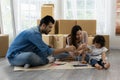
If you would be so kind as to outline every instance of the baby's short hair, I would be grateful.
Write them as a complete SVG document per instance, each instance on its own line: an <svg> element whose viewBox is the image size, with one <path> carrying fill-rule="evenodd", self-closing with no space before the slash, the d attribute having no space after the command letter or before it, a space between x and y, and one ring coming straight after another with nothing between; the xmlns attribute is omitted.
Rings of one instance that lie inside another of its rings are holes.
<svg viewBox="0 0 120 80"><path fill-rule="evenodd" d="M104 36L100 35L96 35L93 40L93 44L97 43L101 45L101 47L104 47L105 45L105 40Z"/></svg>

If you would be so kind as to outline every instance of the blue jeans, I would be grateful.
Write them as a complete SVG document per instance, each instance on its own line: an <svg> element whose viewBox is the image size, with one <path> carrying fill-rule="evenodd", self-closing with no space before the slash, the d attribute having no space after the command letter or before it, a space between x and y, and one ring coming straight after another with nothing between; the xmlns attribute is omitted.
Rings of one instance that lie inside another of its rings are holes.
<svg viewBox="0 0 120 80"><path fill-rule="evenodd" d="M104 67L104 63L102 62L102 58L100 61L94 60L96 59L92 59L91 58L90 63L94 68L96 63L97 64L98 64L102 66L103 67Z"/></svg>
<svg viewBox="0 0 120 80"><path fill-rule="evenodd" d="M54 55L55 58L58 59L64 59L68 57L69 55L70 57L69 53L65 52L66 53L62 53Z"/></svg>
<svg viewBox="0 0 120 80"><path fill-rule="evenodd" d="M29 64L31 66L38 66L47 64L49 62L47 58L43 58L39 56L35 53L31 52L22 52L15 55L15 56L11 58L12 57L8 58L8 59L11 65L16 66L24 66L25 64Z"/></svg>
<svg viewBox="0 0 120 80"><path fill-rule="evenodd" d="M71 55L67 52L63 53L61 53L54 56L56 59L64 59L70 56ZM81 61L82 57L82 55L79 56L76 56L75 59L77 62L78 60ZM85 61L89 62L89 55L86 55L85 60Z"/></svg>

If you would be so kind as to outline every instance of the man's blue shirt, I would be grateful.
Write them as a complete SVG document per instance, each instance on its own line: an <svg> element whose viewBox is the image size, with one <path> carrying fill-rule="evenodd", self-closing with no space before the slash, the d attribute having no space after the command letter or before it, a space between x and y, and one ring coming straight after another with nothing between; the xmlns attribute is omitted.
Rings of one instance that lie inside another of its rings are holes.
<svg viewBox="0 0 120 80"><path fill-rule="evenodd" d="M39 27L37 27L39 26L35 27L25 30L18 35L14 40L10 46L7 53L6 57L9 58L15 56L17 53L22 52L34 52L40 56L42 57L46 57L52 54L53 53L53 49L48 47L48 45L47 45L43 42L41 32L39 31Z"/></svg>

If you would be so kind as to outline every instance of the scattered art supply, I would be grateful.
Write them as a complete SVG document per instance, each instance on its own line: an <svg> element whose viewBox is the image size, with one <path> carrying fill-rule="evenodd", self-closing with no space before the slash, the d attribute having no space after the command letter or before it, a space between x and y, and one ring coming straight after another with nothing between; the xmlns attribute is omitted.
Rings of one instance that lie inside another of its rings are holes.
<svg viewBox="0 0 120 80"><path fill-rule="evenodd" d="M53 63L52 66L56 66L63 65L66 63Z"/></svg>
<svg viewBox="0 0 120 80"><path fill-rule="evenodd" d="M86 64L81 64L83 65L77 64L79 65L73 65L74 67L78 67L89 66Z"/></svg>

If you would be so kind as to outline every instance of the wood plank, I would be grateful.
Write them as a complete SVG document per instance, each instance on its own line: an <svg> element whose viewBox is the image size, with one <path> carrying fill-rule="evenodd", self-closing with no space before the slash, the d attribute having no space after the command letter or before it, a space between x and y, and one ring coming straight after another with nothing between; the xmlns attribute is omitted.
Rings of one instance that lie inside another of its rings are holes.
<svg viewBox="0 0 120 80"><path fill-rule="evenodd" d="M108 56L108 60L110 61L111 65L110 69L106 70L102 70L90 69L70 70L46 70L42 71L44 70L38 71L23 71L15 72L13 71L13 67L9 65L8 61L5 59L0 59L0 78L3 80L120 80L119 78L120 70L119 71L120 67L120 57L119 59L120 55L120 50L110 50Z"/></svg>

